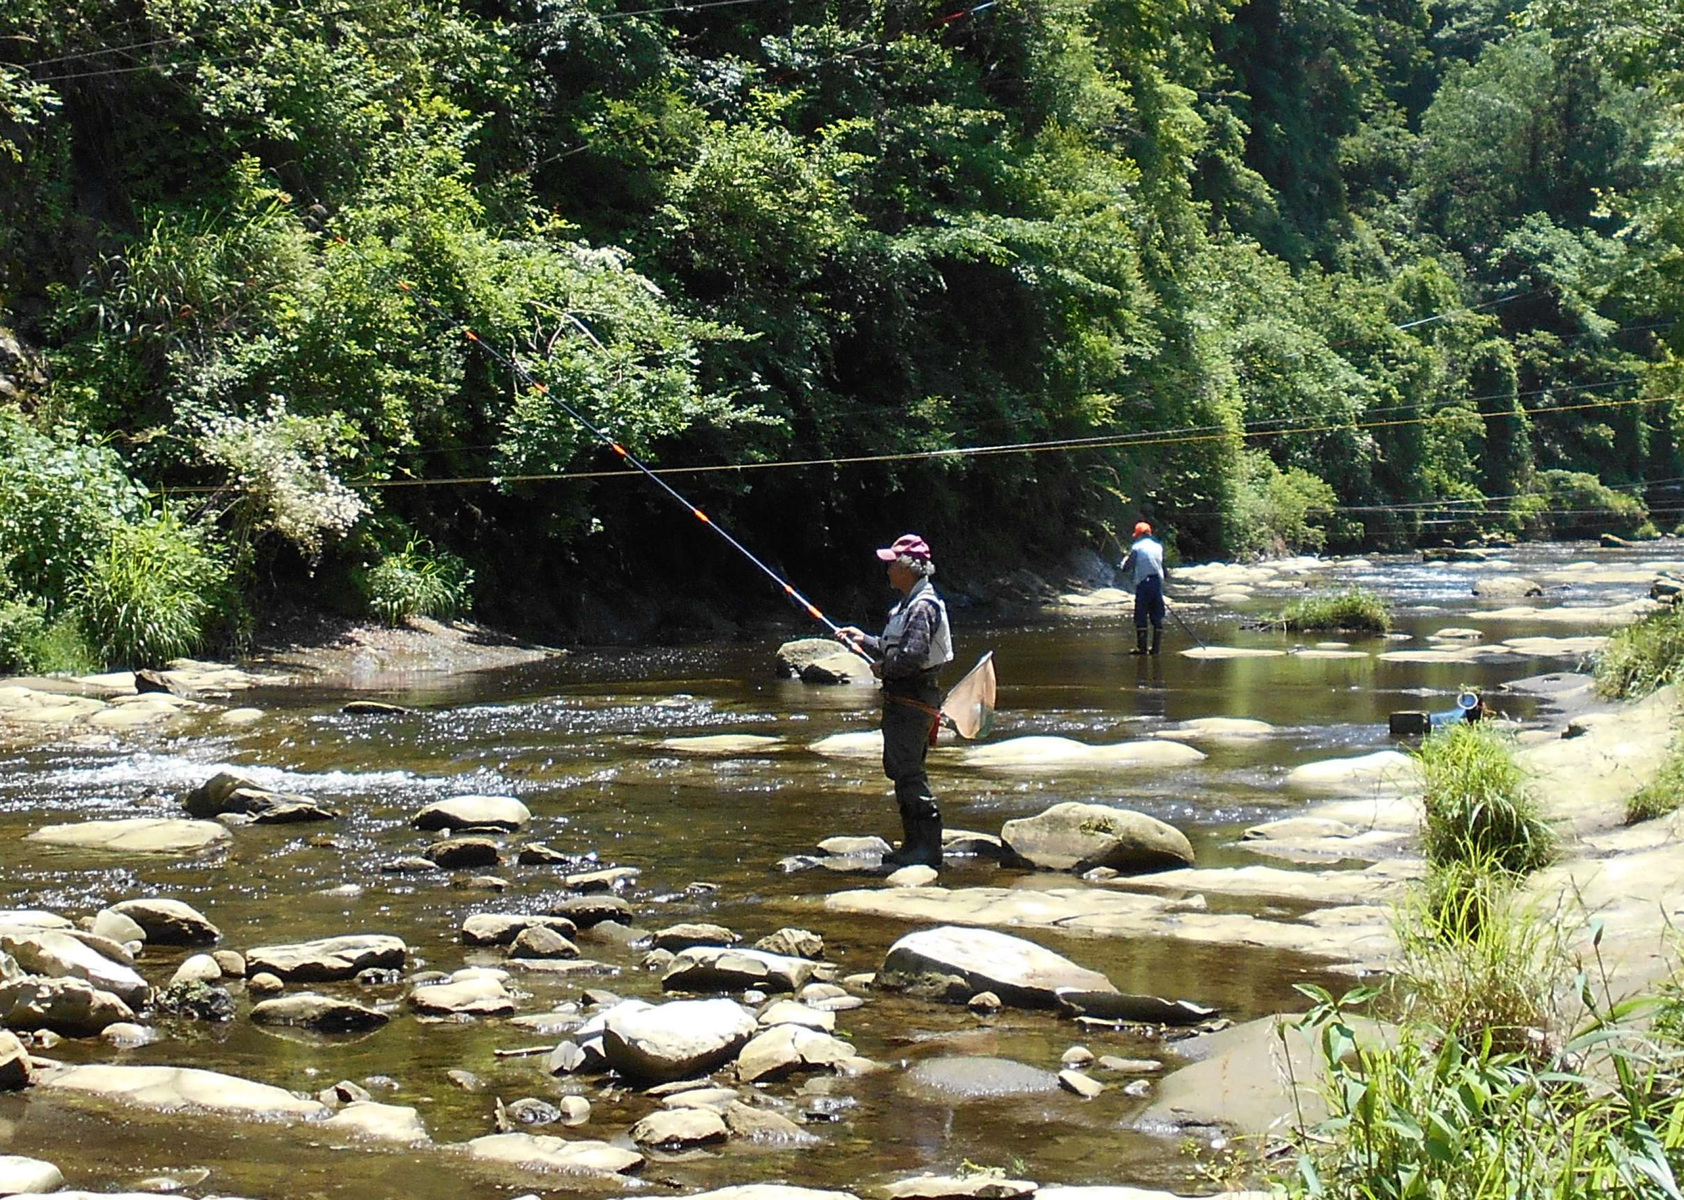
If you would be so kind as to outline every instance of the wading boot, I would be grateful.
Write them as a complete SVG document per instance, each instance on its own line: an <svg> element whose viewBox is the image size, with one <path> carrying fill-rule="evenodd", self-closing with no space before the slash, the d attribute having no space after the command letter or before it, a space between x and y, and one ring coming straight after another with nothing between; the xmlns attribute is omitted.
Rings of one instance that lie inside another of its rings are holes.
<svg viewBox="0 0 1684 1200"><path fill-rule="evenodd" d="M1148 636L1147 629L1143 626L1136 629L1136 639L1137 643L1136 648L1129 652L1132 655L1146 655L1148 652L1148 645L1147 640Z"/></svg>
<svg viewBox="0 0 1684 1200"><path fill-rule="evenodd" d="M909 847L902 852L886 856L883 861L897 867L923 865L939 870L943 861L942 837L943 823L939 814L933 817L915 818L912 823L913 830Z"/></svg>
<svg viewBox="0 0 1684 1200"><path fill-rule="evenodd" d="M1161 626L1153 627L1149 654L1155 656L1160 655L1162 637L1163 631Z"/></svg>
<svg viewBox="0 0 1684 1200"><path fill-rule="evenodd" d="M918 821L909 815L903 806L901 813L903 836L899 848L886 853L881 861L884 866L897 869L918 861L919 840Z"/></svg>

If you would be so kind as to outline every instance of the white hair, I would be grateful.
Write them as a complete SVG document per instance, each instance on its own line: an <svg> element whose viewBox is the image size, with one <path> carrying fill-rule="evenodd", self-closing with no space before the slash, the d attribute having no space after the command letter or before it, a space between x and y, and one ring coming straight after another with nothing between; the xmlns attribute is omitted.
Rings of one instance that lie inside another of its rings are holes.
<svg viewBox="0 0 1684 1200"><path fill-rule="evenodd" d="M897 555L896 561L901 565L911 570L916 574L926 578L932 577L936 570L933 561L917 559L907 554Z"/></svg>

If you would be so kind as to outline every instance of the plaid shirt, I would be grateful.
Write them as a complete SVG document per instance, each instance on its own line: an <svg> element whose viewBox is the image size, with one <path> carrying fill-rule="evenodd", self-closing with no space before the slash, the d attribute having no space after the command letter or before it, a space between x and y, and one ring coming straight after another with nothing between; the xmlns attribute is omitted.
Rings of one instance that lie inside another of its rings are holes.
<svg viewBox="0 0 1684 1200"><path fill-rule="evenodd" d="M883 679L905 679L920 675L925 669L923 664L935 635L940 611L936 603L914 603L910 610L902 637L898 644L883 656L881 675ZM867 637L866 647L873 652L883 653L882 637Z"/></svg>

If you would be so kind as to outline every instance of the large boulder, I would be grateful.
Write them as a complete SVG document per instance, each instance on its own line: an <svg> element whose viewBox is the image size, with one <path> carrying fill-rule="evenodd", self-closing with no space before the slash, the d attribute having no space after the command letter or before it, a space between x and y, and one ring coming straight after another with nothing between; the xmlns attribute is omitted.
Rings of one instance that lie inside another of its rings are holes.
<svg viewBox="0 0 1684 1200"><path fill-rule="evenodd" d="M198 852L228 842L232 836L225 827L213 821L136 817L46 826L27 835L27 840L63 847L110 853L186 854Z"/></svg>
<svg viewBox="0 0 1684 1200"><path fill-rule="evenodd" d="M134 1021L135 1012L119 998L80 979L24 976L0 982L0 1024L9 1028L31 1031L44 1028L70 1036L95 1036L111 1024Z"/></svg>
<svg viewBox="0 0 1684 1200"><path fill-rule="evenodd" d="M1521 598L1543 595L1543 589L1537 582L1517 575L1489 575L1476 578L1471 587L1471 595L1489 598Z"/></svg>
<svg viewBox="0 0 1684 1200"><path fill-rule="evenodd" d="M706 1074L731 1060L759 1029L753 1014L731 999L711 999L673 1002L642 1008L619 1007L605 1015L602 1030L602 1050L609 1066L637 1083L658 1083Z"/></svg>
<svg viewBox="0 0 1684 1200"><path fill-rule="evenodd" d="M817 968L812 960L783 956L756 949L694 945L676 955L661 982L664 990L696 992L739 991L753 988L769 992L794 992L810 980Z"/></svg>
<svg viewBox="0 0 1684 1200"><path fill-rule="evenodd" d="M54 1164L38 1159L12 1155L0 1155L0 1196L31 1195L58 1192L64 1182L62 1174Z"/></svg>
<svg viewBox="0 0 1684 1200"><path fill-rule="evenodd" d="M0 1030L0 1091L19 1090L28 1086L33 1080L33 1069L28 1052L16 1036L9 1032ZM6 1194L0 1190L0 1195Z"/></svg>
<svg viewBox="0 0 1684 1200"><path fill-rule="evenodd" d="M420 1015L441 1017L472 1016L504 1016L512 1014L516 1008L514 997L506 987L506 974L498 970L469 968L454 973L448 981L416 987L408 997L408 1004Z"/></svg>
<svg viewBox="0 0 1684 1200"><path fill-rule="evenodd" d="M1422 784L1419 762L1410 756L1394 750L1383 750L1364 755L1322 760L1301 765L1287 773L1286 783L1289 787L1305 791L1362 793L1384 791L1393 792L1415 790Z"/></svg>
<svg viewBox="0 0 1684 1200"><path fill-rule="evenodd" d="M754 1083L806 1070L831 1069L857 1056L855 1048L847 1042L823 1032L795 1024L780 1024L755 1036L740 1052L736 1065L737 1078L744 1083Z"/></svg>
<svg viewBox="0 0 1684 1200"><path fill-rule="evenodd" d="M1129 809L1077 802L1058 803L1037 816L1005 822L1001 836L1016 861L1043 869L1085 871L1100 867L1130 872L1192 865L1195 856L1186 836L1161 820Z"/></svg>
<svg viewBox="0 0 1684 1200"><path fill-rule="evenodd" d="M44 1075L41 1086L50 1090L91 1094L144 1107L169 1111L188 1109L257 1117L319 1118L326 1115L328 1109L318 1101L302 1099L284 1089L217 1072L167 1066L85 1065L63 1068Z"/></svg>
<svg viewBox="0 0 1684 1200"><path fill-rule="evenodd" d="M826 664L822 669L828 669L829 660L851 660L855 668L843 668L845 673L851 669L863 669L869 678L869 670L861 660L844 649L837 641L827 638L800 638L781 644L776 653L776 669L780 677L806 679L806 669L817 664ZM807 682L826 682L815 677Z"/></svg>
<svg viewBox="0 0 1684 1200"><path fill-rule="evenodd" d="M254 1005L250 1015L253 1022L262 1025L299 1026L327 1032L345 1032L372 1029L386 1024L389 1019L387 1014L352 1001L308 992L303 992L264 1000Z"/></svg>
<svg viewBox="0 0 1684 1200"><path fill-rule="evenodd" d="M75 937L54 930L30 934L0 934L0 950L12 956L23 971L36 976L80 979L119 998L132 1007L138 1008L146 1002L151 990L147 981L130 967L100 954Z"/></svg>
<svg viewBox="0 0 1684 1200"><path fill-rule="evenodd" d="M450 798L428 805L417 812L412 822L418 829L453 831L468 828L493 828L509 831L517 830L531 818L530 810L516 798L499 796L464 795Z"/></svg>
<svg viewBox="0 0 1684 1200"><path fill-rule="evenodd" d="M190 946L214 944L221 938L221 932L209 919L187 904L174 899L144 898L121 902L112 906L110 910L127 917L141 927L148 944Z"/></svg>
<svg viewBox="0 0 1684 1200"><path fill-rule="evenodd" d="M572 938L577 932L577 926L571 919L561 916L494 913L469 915L464 921L460 932L465 944L478 946L511 944L525 929L537 927L550 929L564 937Z"/></svg>
<svg viewBox="0 0 1684 1200"><path fill-rule="evenodd" d="M273 809L316 808L315 803L310 798L295 794L272 791L245 777L229 772L222 772L189 791L183 799L185 809L192 818L208 821L230 813L242 814L256 817Z"/></svg>
<svg viewBox="0 0 1684 1200"><path fill-rule="evenodd" d="M1104 975L1080 966L1058 954L1026 940L987 929L945 926L905 935L890 948L876 981L877 986L961 1002L982 991L994 992L1004 1003L1018 1007L1054 1009L1060 1007L1057 990L1067 987L1089 992L1113 992L1117 990Z"/></svg>
<svg viewBox="0 0 1684 1200"><path fill-rule="evenodd" d="M302 943L256 947L246 953L247 976L269 973L283 980L314 982L348 979L369 968L391 969L403 967L408 949L402 940L394 936L365 934L334 937Z"/></svg>

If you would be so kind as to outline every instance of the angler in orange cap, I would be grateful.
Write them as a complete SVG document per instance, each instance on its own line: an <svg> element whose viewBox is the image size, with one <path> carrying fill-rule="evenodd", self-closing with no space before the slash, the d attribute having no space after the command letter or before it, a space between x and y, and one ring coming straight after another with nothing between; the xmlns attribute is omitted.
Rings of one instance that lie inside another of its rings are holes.
<svg viewBox="0 0 1684 1200"><path fill-rule="evenodd" d="M1134 526L1134 542L1120 567L1123 587L1133 592L1135 600L1133 617L1136 635L1136 648L1131 653L1140 655L1160 653L1165 610L1163 585L1167 577L1163 546L1152 536L1152 526L1143 520ZM1147 632L1148 623L1151 627L1151 643L1148 651Z"/></svg>
<svg viewBox="0 0 1684 1200"><path fill-rule="evenodd" d="M921 864L939 869L942 863L942 818L930 788L924 760L941 719L940 669L955 657L945 603L929 582L935 570L929 545L918 535L908 533L875 554L887 567L888 582L902 597L891 610L882 635L876 638L851 625L838 629L835 636L862 652L882 654L872 671L882 679L884 706L882 719L884 772L893 782L905 836L900 849L885 856L884 862L894 867Z"/></svg>

